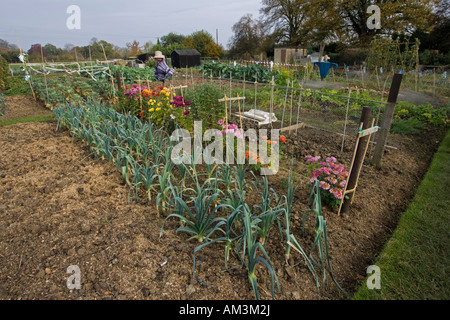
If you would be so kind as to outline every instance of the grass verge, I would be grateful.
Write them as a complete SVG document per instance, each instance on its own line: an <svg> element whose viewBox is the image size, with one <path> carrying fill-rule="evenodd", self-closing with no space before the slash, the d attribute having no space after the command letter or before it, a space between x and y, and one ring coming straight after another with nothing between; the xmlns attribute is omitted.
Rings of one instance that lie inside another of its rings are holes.
<svg viewBox="0 0 450 320"><path fill-rule="evenodd" d="M450 187L450 132L449 130L434 157L429 169L419 187L413 200L401 218L395 231L374 264L380 268L381 276L381 289L368 289L365 281L352 299L357 300L446 300L450 298L450 253L450 198L448 194Z"/></svg>
<svg viewBox="0 0 450 320"><path fill-rule="evenodd" d="M56 119L54 115L48 115L46 116L37 116L24 118L20 118L2 121L0 121L0 126L5 126L12 125L16 124L21 123L38 122L49 121Z"/></svg>

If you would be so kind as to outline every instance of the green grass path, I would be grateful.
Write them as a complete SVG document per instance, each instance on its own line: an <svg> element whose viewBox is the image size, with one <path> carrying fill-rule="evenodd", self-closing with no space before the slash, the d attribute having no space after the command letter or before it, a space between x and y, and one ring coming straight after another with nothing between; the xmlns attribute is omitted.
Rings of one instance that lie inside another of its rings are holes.
<svg viewBox="0 0 450 320"><path fill-rule="evenodd" d="M359 300L363 299L402 300L446 300L450 298L450 184L450 132L449 130L434 157L429 169L419 187L414 198L400 220L397 228L374 264L380 268L381 276L381 289L368 289L365 281L355 295L353 299Z"/></svg>

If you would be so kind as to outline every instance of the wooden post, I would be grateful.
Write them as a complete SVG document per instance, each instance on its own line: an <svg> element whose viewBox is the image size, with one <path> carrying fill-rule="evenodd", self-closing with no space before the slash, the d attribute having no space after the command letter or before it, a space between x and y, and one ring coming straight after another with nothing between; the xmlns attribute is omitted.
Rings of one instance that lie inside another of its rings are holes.
<svg viewBox="0 0 450 320"><path fill-rule="evenodd" d="M298 129L299 120L301 104L302 96L302 87L301 85L299 92L298 108L297 112L296 129L295 134L297 137Z"/></svg>
<svg viewBox="0 0 450 320"><path fill-rule="evenodd" d="M344 125L344 130L342 138L341 149L341 153L343 152L345 140L347 126L348 116L349 105L351 97L351 88L349 88L348 98L347 103L346 111Z"/></svg>
<svg viewBox="0 0 450 320"><path fill-rule="evenodd" d="M274 97L273 99L274 91L274 76L272 76L271 87L271 92L270 103L270 107L269 112L272 113L273 113L273 109ZM270 114L270 123L271 129L273 126L272 121L272 117Z"/></svg>
<svg viewBox="0 0 450 320"><path fill-rule="evenodd" d="M232 96L232 72L230 72L230 90L229 88L230 94L230 99ZM231 106L232 108L231 103L230 101L230 103L230 116L232 111Z"/></svg>
<svg viewBox="0 0 450 320"><path fill-rule="evenodd" d="M138 79L139 91L139 95L140 107L140 111L142 111L142 99L141 90L142 92L141 84L141 80L139 75L138 74Z"/></svg>
<svg viewBox="0 0 450 320"><path fill-rule="evenodd" d="M378 73L378 67L376 66L375 68L377 81L378 89L379 91L381 89L380 86L379 78Z"/></svg>
<svg viewBox="0 0 450 320"><path fill-rule="evenodd" d="M42 65L44 76L44 82L46 87L46 91L47 101L49 100L49 96L47 80L46 74L45 65L43 54L43 49L41 44L40 49L41 47L41 55Z"/></svg>
<svg viewBox="0 0 450 320"><path fill-rule="evenodd" d="M254 105L254 109L256 109L257 105L257 75L255 75L255 90Z"/></svg>
<svg viewBox="0 0 450 320"><path fill-rule="evenodd" d="M291 88L291 93L290 110L289 126L290 130L289 128L289 134L291 134L292 122L293 103L293 97L294 81L292 81Z"/></svg>
<svg viewBox="0 0 450 320"><path fill-rule="evenodd" d="M281 128L283 128L285 112L286 108L287 99L289 88L290 81L288 78L287 81L286 92L285 97L283 111L281 124Z"/></svg>
<svg viewBox="0 0 450 320"><path fill-rule="evenodd" d="M433 95L436 95L436 67L433 67Z"/></svg>
<svg viewBox="0 0 450 320"><path fill-rule="evenodd" d="M246 94L245 89L245 85L246 77L245 79L245 74L244 72L243 85L243 93L244 97ZM243 101L242 112L245 112L245 100Z"/></svg>
<svg viewBox="0 0 450 320"><path fill-rule="evenodd" d="M363 164L366 151L366 145L369 138L368 135L360 138L357 144L354 157L354 162L351 169L349 173L349 177L347 181L346 190L354 190L356 187L359 174ZM362 125L361 129L363 130L368 128L370 125L371 107L364 106L362 112L360 122ZM346 212L350 205L352 199L345 199L344 197L342 205L342 212ZM354 191L349 192L350 198L354 195Z"/></svg>
<svg viewBox="0 0 450 320"><path fill-rule="evenodd" d="M106 63L108 67L110 77L113 89L113 93L115 97L116 94L114 82L109 65L106 55L103 45L102 44L102 48Z"/></svg>
<svg viewBox="0 0 450 320"><path fill-rule="evenodd" d="M385 108L383 119L378 135L375 149L374 154L372 160L372 164L379 169L381 166L381 161L384 151L384 147L386 143L387 137L391 127L397 99L402 79L402 74L394 74L388 98L387 104Z"/></svg>
<svg viewBox="0 0 450 320"><path fill-rule="evenodd" d="M36 100L36 97L33 88L32 84L32 80L31 73L30 74L29 83L32 94L34 99ZM23 52L20 45L17 34L16 30L15 29L15 33L19 49L20 55L24 56L23 55ZM25 72L27 72L27 70L25 60L23 60L22 64L24 68Z"/></svg>
<svg viewBox="0 0 450 320"><path fill-rule="evenodd" d="M93 67L92 59L91 52L91 47L89 44L89 56L91 68Z"/></svg>
<svg viewBox="0 0 450 320"><path fill-rule="evenodd" d="M239 94L237 95L238 101L238 108L240 123L240 129L243 130L242 116L241 111L240 105ZM245 101L244 99L243 101Z"/></svg>
<svg viewBox="0 0 450 320"><path fill-rule="evenodd" d="M227 102L227 98L226 94L224 98L225 100L225 125L227 126L226 129L228 129L228 117Z"/></svg>
<svg viewBox="0 0 450 320"><path fill-rule="evenodd" d="M118 69L116 72L116 79L119 91L120 90L122 89L122 85L120 77L120 73Z"/></svg>

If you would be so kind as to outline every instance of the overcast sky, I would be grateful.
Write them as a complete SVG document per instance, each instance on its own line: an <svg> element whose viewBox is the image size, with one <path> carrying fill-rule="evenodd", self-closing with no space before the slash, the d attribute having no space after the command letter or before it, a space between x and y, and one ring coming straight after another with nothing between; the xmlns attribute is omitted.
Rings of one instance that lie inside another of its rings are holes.
<svg viewBox="0 0 450 320"><path fill-rule="evenodd" d="M105 40L118 46L125 47L127 42L138 41L142 45L149 40L156 44L157 38L172 32L179 34L188 35L195 31L204 30L210 33L215 39L217 28L219 44L226 48L232 34L232 27L244 14L252 14L254 18L258 18L261 0L171 0L167 1L143 0L126 1L86 0L20 0L16 1L2 1L0 13L0 38L19 46L24 50L28 50L32 44L39 43L43 45L50 43L62 48L68 43L80 46L87 45L94 36L99 40ZM77 30L71 30L67 28L66 22L71 15L65 12L70 5L78 5L81 11L81 28Z"/></svg>

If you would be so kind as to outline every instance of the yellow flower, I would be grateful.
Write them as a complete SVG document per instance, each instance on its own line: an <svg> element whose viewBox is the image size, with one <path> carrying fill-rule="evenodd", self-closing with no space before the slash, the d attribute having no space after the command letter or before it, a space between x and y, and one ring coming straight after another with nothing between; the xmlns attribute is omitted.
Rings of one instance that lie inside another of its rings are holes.
<svg viewBox="0 0 450 320"><path fill-rule="evenodd" d="M160 111L162 109L160 108L156 108L156 111Z"/></svg>
<svg viewBox="0 0 450 320"><path fill-rule="evenodd" d="M154 108L152 108L148 110L150 111L148 112L153 112L154 110Z"/></svg>
<svg viewBox="0 0 450 320"><path fill-rule="evenodd" d="M158 102L157 106L161 106L162 103L160 102Z"/></svg>

